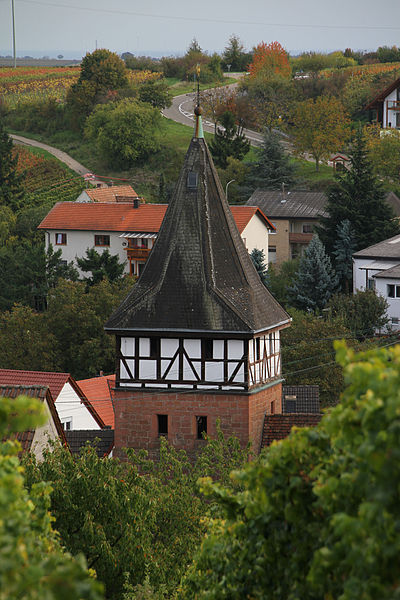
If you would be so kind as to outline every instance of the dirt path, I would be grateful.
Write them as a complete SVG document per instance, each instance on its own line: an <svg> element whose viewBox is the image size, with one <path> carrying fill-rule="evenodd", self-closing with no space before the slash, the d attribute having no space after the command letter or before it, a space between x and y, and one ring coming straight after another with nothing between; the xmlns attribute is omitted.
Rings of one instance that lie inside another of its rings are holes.
<svg viewBox="0 0 400 600"><path fill-rule="evenodd" d="M89 169L74 159L65 152L41 142L18 135L10 134L10 136L13 140L15 144L37 147L45 150L65 164L72 170L80 175L84 176L89 173ZM101 180L89 178L92 184L102 183Z"/></svg>

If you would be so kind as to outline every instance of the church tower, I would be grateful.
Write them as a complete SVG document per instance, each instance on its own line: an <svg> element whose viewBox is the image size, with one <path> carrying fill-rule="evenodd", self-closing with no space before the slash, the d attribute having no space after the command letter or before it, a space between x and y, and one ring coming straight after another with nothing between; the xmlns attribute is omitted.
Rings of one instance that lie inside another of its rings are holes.
<svg viewBox="0 0 400 600"><path fill-rule="evenodd" d="M110 317L104 329L116 337L117 359L114 398L116 456L125 447L146 448L154 458L158 450L160 436L166 436L175 447L186 449L190 455L204 442L203 432L214 436L218 418L224 433L236 435L244 446L250 440L255 451L259 452L265 414L281 413L281 395L280 330L290 324L290 317L262 284L238 232L203 135L200 104L195 109L196 119L194 135L189 146L176 188L155 244L139 279L126 298Z"/></svg>

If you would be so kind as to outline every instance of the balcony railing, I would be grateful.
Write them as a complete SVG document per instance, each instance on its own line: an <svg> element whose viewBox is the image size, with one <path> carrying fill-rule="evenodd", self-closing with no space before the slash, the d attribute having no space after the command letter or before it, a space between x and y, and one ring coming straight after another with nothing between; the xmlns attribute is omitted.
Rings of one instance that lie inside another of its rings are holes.
<svg viewBox="0 0 400 600"><path fill-rule="evenodd" d="M152 249L144 248L126 247L127 253L127 257L130 259L147 259L151 250Z"/></svg>
<svg viewBox="0 0 400 600"><path fill-rule="evenodd" d="M299 232L301 233L289 233L289 243L304 244L308 244L311 240L313 236L313 233L303 233Z"/></svg>

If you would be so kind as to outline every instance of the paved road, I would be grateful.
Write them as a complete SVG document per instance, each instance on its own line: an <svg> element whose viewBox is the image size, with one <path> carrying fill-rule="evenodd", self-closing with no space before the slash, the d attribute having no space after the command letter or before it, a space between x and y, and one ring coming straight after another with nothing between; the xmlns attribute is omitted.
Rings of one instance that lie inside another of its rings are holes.
<svg viewBox="0 0 400 600"><path fill-rule="evenodd" d="M74 159L66 153L58 149L41 142L18 135L10 134L10 136L13 140L15 144L37 147L45 150L67 165L70 169L82 176L86 175L89 171L89 169ZM93 184L102 183L100 180L90 178L90 180Z"/></svg>

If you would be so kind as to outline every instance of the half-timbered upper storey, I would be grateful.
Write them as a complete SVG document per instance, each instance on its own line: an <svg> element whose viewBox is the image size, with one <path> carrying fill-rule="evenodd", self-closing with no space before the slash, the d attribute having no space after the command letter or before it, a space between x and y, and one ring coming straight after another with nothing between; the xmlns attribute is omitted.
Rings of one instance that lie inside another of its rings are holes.
<svg viewBox="0 0 400 600"><path fill-rule="evenodd" d="M178 182L154 247L139 280L127 297L110 318L105 327L106 331L116 335L118 359L116 379L116 387L174 388L247 390L278 378L280 374L280 354L279 331L290 323L290 317L262 284L242 241L228 205L205 141L200 133L191 141Z"/></svg>

